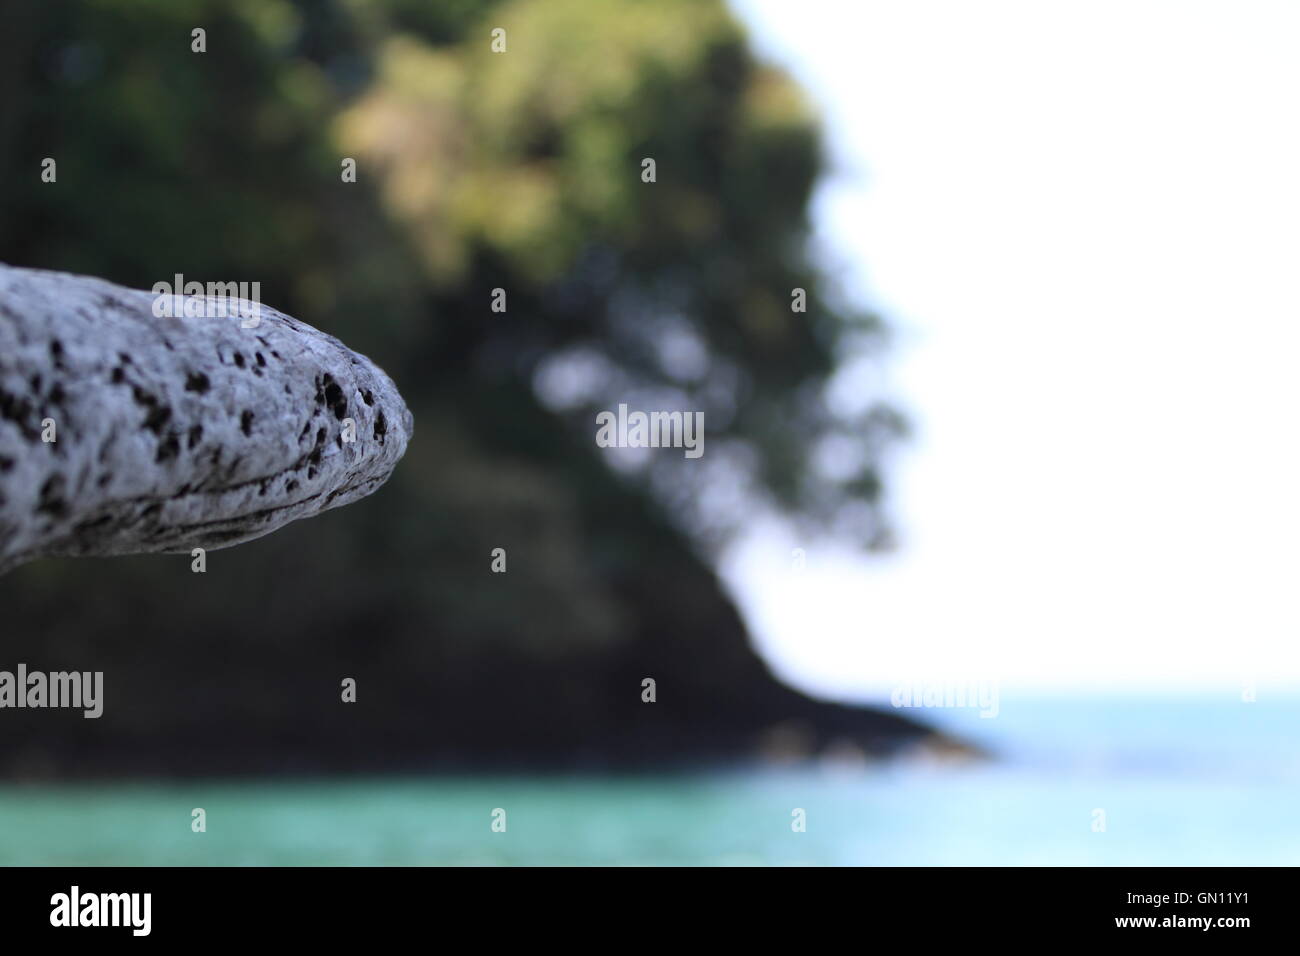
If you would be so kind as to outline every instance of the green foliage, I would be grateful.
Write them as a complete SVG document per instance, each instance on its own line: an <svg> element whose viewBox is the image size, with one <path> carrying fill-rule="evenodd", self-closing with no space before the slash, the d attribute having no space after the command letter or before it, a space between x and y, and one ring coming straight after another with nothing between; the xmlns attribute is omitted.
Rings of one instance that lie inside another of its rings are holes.
<svg viewBox="0 0 1300 956"><path fill-rule="evenodd" d="M878 460L901 421L886 407L838 420L827 408L822 389L838 358L850 348L875 347L876 321L835 306L831 284L806 253L807 203L823 164L816 122L788 78L756 62L721 0L50 0L16 9L0 37L0 258L14 264L98 275L141 288L179 272L200 280L261 280L263 300L338 336L391 371L418 426L395 479L371 500L210 559L208 576L188 574L188 558L49 562L23 569L0 584L10 606L11 651L137 675L133 667L154 659L176 700L137 686L138 706L95 731L151 738L166 753L209 753L262 739L265 715L282 713L276 680L323 697L310 713L287 719L285 732L303 755L379 746L332 702L330 688L350 674L390 689L361 726L390 734L380 753L505 753L499 736L541 748L532 725L558 723L548 747L572 753L603 720L615 741L643 713L625 713L608 698L648 667L705 695L715 681L717 746L795 697L772 683L746 646L740 622L697 555L761 502L880 541ZM666 452L638 472L613 474L593 448L594 411L628 400L705 411L707 450L700 464ZM857 468L829 479L811 464L821 443L835 439L857 448ZM538 397L538 383L568 370L581 387L576 398ZM697 505L709 487L748 489L730 511ZM492 547L510 550L509 589L487 572ZM41 158L58 160L58 184L38 181ZM491 289L506 288L508 313L490 313ZM357 158L355 184L340 182L340 160ZM807 313L790 311L791 289L808 290ZM207 30L207 53L190 52L190 30ZM205 687L241 687L240 707ZM493 53L491 30L507 30L507 53ZM641 160L657 161L657 182L641 182ZM86 638L126 607L122 627ZM196 712L170 706L187 697L204 702ZM310 725L333 745L299 739Z"/></svg>

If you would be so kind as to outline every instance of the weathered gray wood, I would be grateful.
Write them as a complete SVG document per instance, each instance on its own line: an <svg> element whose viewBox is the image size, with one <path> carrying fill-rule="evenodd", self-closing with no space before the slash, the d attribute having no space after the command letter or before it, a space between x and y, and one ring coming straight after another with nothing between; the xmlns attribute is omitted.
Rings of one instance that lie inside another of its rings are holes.
<svg viewBox="0 0 1300 956"><path fill-rule="evenodd" d="M264 535L292 521L358 500L382 485L404 453L414 423L394 384L379 368L332 337L264 305L254 328L234 317L158 318L154 313L155 295L89 277L0 266L0 573L37 556L175 552L226 547Z"/></svg>

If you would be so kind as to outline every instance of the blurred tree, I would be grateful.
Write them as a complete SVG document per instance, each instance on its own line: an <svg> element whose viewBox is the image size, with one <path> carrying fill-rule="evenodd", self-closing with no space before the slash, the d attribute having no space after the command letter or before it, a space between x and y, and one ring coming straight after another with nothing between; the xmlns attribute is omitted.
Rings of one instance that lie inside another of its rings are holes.
<svg viewBox="0 0 1300 956"><path fill-rule="evenodd" d="M840 419L826 405L826 381L844 354L879 342L877 321L841 308L806 251L806 208L823 162L814 120L788 78L756 62L721 0L446 2L407 0L48 0L9 11L0 42L0 258L14 264L82 272L145 288L162 277L261 280L264 298L371 355L394 376L417 418L416 439L392 483L370 500L210 558L207 575L190 574L188 557L39 562L0 580L4 658L50 669L105 670L111 701L101 721L60 722L25 713L19 733L0 738L0 764L16 772L124 767L201 771L575 760L628 763L740 755L772 727L803 721L816 741L845 735L867 746L891 745L918 732L901 718L816 703L776 683L748 646L741 622L702 558L760 506L883 542L878 463L901 421L887 406ZM615 468L594 445L594 412L623 400L639 408L704 410L707 438L702 460L665 452ZM812 464L829 441L853 467L829 477ZM657 678L661 704L641 703L640 680ZM358 679L358 705L338 702L342 678ZM44 156L57 158L58 183L39 182ZM342 158L358 159L358 182L341 182ZM193 28L207 30L207 53L190 51ZM495 288L508 290L508 312L489 310ZM490 572L495 547L509 554L506 574ZM807 313L791 311L793 289L807 290ZM506 30L507 52L492 52L492 29ZM656 160L656 182L641 181L645 157Z"/></svg>
<svg viewBox="0 0 1300 956"><path fill-rule="evenodd" d="M699 463L658 455L645 480L701 540L714 541L751 510L754 500L741 500L728 512L691 508L703 489L751 471L750 495L801 516L849 524L871 544L887 540L878 502L880 453L902 428L898 415L879 404L846 421L830 414L822 391L841 354L873 343L881 332L874 318L829 307L825 280L806 257L806 208L823 159L810 111L786 77L753 61L740 30L721 3L679 0L594 5L578 0L524 0L496 6L451 47L408 34L389 35L375 48L376 80L340 117L335 128L340 151L362 155L366 169L377 169L382 202L418 248L438 302L417 361L437 354L515 381L565 381L564 394L541 394L579 428L590 431L595 411L634 394L650 406L703 410L714 454ZM812 465L819 444L832 440L853 468L830 479ZM511 307L505 317L485 313L486 289L507 288ZM500 26L513 41L505 54L491 51L490 29ZM658 180L646 184L640 176L642 159L655 159ZM807 312L791 309L794 289L807 290Z"/></svg>

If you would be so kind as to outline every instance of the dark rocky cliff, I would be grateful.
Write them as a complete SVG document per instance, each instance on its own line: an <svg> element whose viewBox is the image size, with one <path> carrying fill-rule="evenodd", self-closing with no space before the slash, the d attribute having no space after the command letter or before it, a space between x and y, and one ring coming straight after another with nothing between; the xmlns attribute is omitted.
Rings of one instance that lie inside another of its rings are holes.
<svg viewBox="0 0 1300 956"><path fill-rule="evenodd" d="M925 735L919 727L893 714L814 701L776 681L750 647L742 622L712 573L644 499L623 489L593 456L574 446L558 457L586 467L558 473L542 463L497 456L470 441L455 417L416 412L417 430L408 454L443 462L444 468L398 470L388 486L366 501L288 527L267 538L209 555L207 573L192 574L188 555L36 561L0 578L4 625L0 669L104 671L105 709L96 721L71 711L0 711L0 774L12 777L95 774L442 770L477 767L567 769L658 767L759 757L775 738L800 740L811 752L846 740L868 753L885 754ZM341 680L357 680L357 703L341 701ZM491 571L491 551L506 548L506 573ZM656 702L642 702L642 679L656 680Z"/></svg>

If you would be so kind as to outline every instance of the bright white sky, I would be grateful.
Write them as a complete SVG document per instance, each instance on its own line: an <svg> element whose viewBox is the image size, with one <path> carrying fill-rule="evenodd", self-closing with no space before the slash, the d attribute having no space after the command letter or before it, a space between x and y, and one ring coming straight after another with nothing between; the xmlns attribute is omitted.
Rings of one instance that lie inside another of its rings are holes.
<svg viewBox="0 0 1300 956"><path fill-rule="evenodd" d="M761 53L791 70L823 113L838 171L817 198L818 236L848 268L849 287L899 330L886 382L919 428L891 475L902 548L887 558L857 558L821 543L793 540L774 527L757 530L728 556L723 570L770 662L795 685L830 696L879 697L898 681L982 678L1038 689L1236 689L1245 681L1300 683L1300 426L1300 2L961 0L734 0ZM795 546L808 552L802 575L790 567Z"/></svg>

